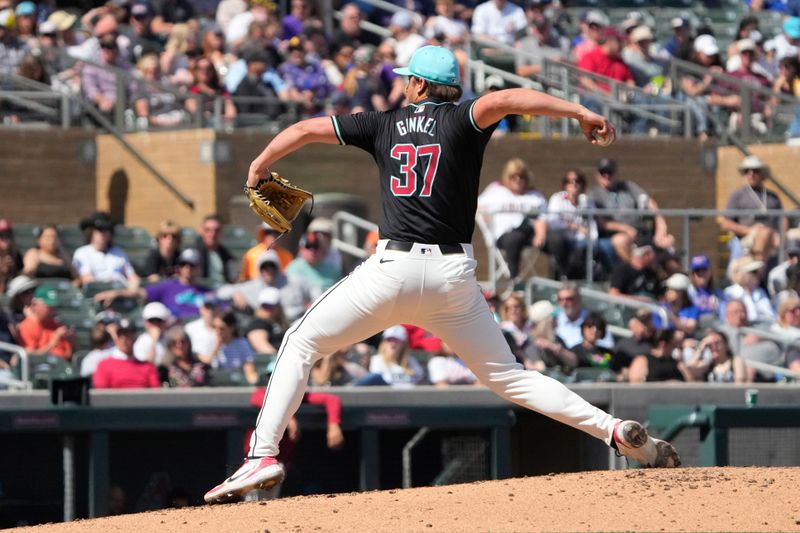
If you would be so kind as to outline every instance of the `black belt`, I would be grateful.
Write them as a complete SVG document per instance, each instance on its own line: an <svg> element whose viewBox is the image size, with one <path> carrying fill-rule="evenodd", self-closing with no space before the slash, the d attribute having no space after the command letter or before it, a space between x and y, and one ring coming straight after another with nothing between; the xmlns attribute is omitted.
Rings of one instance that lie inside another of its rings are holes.
<svg viewBox="0 0 800 533"><path fill-rule="evenodd" d="M399 241L389 240L386 245L386 250L403 251L411 251L415 243ZM459 244L440 244L438 245L429 245L432 246L437 246L442 254L459 254L464 253L464 248Z"/></svg>

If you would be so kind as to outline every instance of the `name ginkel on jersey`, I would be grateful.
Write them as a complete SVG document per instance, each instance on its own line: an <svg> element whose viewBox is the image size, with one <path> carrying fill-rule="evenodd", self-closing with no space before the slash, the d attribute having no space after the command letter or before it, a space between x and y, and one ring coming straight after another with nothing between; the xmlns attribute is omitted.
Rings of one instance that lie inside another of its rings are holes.
<svg viewBox="0 0 800 533"><path fill-rule="evenodd" d="M459 105L434 99L427 99L395 111L362 113L331 117L340 144L356 146L370 153L378 165L381 196L379 227L381 237L394 240L435 244L471 243L483 155L496 123L484 129L477 127L472 116L475 99Z"/></svg>

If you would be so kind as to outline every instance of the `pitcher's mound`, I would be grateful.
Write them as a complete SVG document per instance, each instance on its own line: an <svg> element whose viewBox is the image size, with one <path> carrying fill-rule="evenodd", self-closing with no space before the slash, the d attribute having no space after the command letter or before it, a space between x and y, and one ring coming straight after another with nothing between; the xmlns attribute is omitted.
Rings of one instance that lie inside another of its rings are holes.
<svg viewBox="0 0 800 533"><path fill-rule="evenodd" d="M334 532L351 533L374 532L507 532L564 531L800 531L800 468L687 468L671 470L641 470L603 471L553 475L439 487L289 498L270 501L161 511L27 528L17 531L60 533L108 532L139 533L161 531L194 533L205 532Z"/></svg>

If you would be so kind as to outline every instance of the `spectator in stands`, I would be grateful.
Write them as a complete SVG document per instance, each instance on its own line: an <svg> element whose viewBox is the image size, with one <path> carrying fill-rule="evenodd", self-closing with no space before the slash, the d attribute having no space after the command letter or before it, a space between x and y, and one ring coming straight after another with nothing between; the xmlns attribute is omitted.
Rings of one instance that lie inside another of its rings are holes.
<svg viewBox="0 0 800 533"><path fill-rule="evenodd" d="M648 242L661 249L673 249L676 240L669 232L665 218L658 213L650 219L636 214L619 214L612 217L606 216L598 217L599 242L598 246L606 265L609 266L613 263L612 250L621 261L631 260L630 247L632 242ZM658 203L634 181L617 179L618 166L615 160L604 157L598 164L596 177L597 185L590 190L589 197L596 207L603 209L634 209L658 211Z"/></svg>
<svg viewBox="0 0 800 533"><path fill-rule="evenodd" d="M517 47L520 53L515 56L515 71L517 75L524 77L539 75L542 71L545 59L556 61L561 61L566 59L568 55L568 48L556 37L554 42L552 35L552 26L547 18L542 18L530 23L525 30L526 35L517 41ZM538 7L538 3L529 1L526 13L530 22L532 11Z"/></svg>
<svg viewBox="0 0 800 533"><path fill-rule="evenodd" d="M255 279L261 276L261 261L263 254L269 250L273 250L278 255L280 269L285 269L295 257L277 241L281 234L265 223L261 223L256 230L256 237L259 242L245 253L242 259L242 265L239 277L240 282Z"/></svg>
<svg viewBox="0 0 800 533"><path fill-rule="evenodd" d="M691 73L684 74L679 80L680 90L678 97L686 103L692 114L692 120L695 125L695 133L701 141L705 141L709 135L709 130L707 114L711 112L705 104L716 105L717 99L712 93L712 88L716 83L710 73L723 73L722 65L719 54L720 50L716 40L712 35L704 34L694 39L690 61L703 68L709 72L701 76Z"/></svg>
<svg viewBox="0 0 800 533"><path fill-rule="evenodd" d="M778 72L775 78L772 86L773 92L800 98L800 58L796 57L783 57L778 64ZM800 106L796 106L794 112L794 118L787 129L786 134L787 138L791 138L800 137ZM778 101L776 97L771 104L775 107L778 107Z"/></svg>
<svg viewBox="0 0 800 533"><path fill-rule="evenodd" d="M333 91L319 61L315 58L305 55L303 38L293 37L288 43L287 59L278 67L278 71L286 83L289 101L301 105L304 112L310 114L320 111L322 107L322 103Z"/></svg>
<svg viewBox="0 0 800 533"><path fill-rule="evenodd" d="M354 52L352 67L345 76L342 85L343 90L348 99L352 113L367 111L388 111L389 105L383 92L383 87L379 76L380 72L376 69L375 48L371 45L363 45Z"/></svg>
<svg viewBox="0 0 800 533"><path fill-rule="evenodd" d="M280 293L280 302L286 318L290 323L302 315L312 300L312 295L315 291L305 278L294 276L290 278L281 271L280 262L277 252L271 249L263 252L256 263L259 267L259 275L256 279L220 287L216 292L217 297L224 300L231 300L235 308L243 311L260 308L259 293L264 289L270 287L278 289Z"/></svg>
<svg viewBox="0 0 800 533"><path fill-rule="evenodd" d="M531 337L531 328L533 325L530 320L528 314L528 307L525 302L524 296L520 293L512 293L503 300L500 310L500 316L501 320L500 325L501 329L513 339L515 347L522 352L534 343Z"/></svg>
<svg viewBox="0 0 800 533"><path fill-rule="evenodd" d="M775 11L786 14L788 16L800 16L800 4L795 0L745 0L745 4L749 6L750 11L755 12L766 10Z"/></svg>
<svg viewBox="0 0 800 533"><path fill-rule="evenodd" d="M25 318L31 314L31 307L33 295L38 283L25 275L19 275L8 282L6 295L8 299L8 305L6 321L15 343L18 343L18 326Z"/></svg>
<svg viewBox="0 0 800 533"><path fill-rule="evenodd" d="M565 282L557 293L559 308L556 314L556 324L555 335L562 340L565 346L574 346L580 343L582 339L581 325L589 313L582 305L582 301L577 284L570 282ZM611 349L614 345L614 340L609 331L596 343L602 347Z"/></svg>
<svg viewBox="0 0 800 533"><path fill-rule="evenodd" d="M79 25L80 31L88 36L81 41L80 37L76 38L77 43L67 48L68 54L75 59L97 61L101 60L102 54L100 40L106 37L110 43L112 35L121 52L121 57L127 57L127 40L119 36L118 31L119 27L115 16L104 6L89 10L81 17Z"/></svg>
<svg viewBox="0 0 800 533"><path fill-rule="evenodd" d="M756 45L749 39L742 39L736 43L740 59L740 66L735 70L727 73L731 76L745 83L765 88L771 87L770 81L762 74L756 71L755 66ZM735 85L720 83L715 86L711 102L731 112L728 127L729 132L738 131L744 118L741 113L741 103L740 88ZM767 121L772 112L768 105L768 98L753 91L751 95L750 110L750 125L758 133L762 135L768 131Z"/></svg>
<svg viewBox="0 0 800 533"><path fill-rule="evenodd" d="M349 45L345 44L337 47L332 50L331 59L323 59L321 63L330 84L338 90L341 89L345 74L348 72L352 65L352 58L355 50ZM394 56L394 50L390 43L386 43L391 52Z"/></svg>
<svg viewBox="0 0 800 533"><path fill-rule="evenodd" d="M261 98L265 101L236 101L237 113L259 113L275 119L281 111L281 102L289 99L289 92L284 81L273 67L272 57L268 51L255 49L248 46L242 52L243 60L246 64L246 73L233 88L235 97ZM226 85L230 91L233 86L234 72L240 63L236 63L227 77L231 79L231 82L226 77Z"/></svg>
<svg viewBox="0 0 800 533"><path fill-rule="evenodd" d="M656 256L652 246L648 244L639 244L633 248L631 255L630 262L618 262L611 273L608 293L613 296L625 296L630 298L647 302L652 302L659 293L659 282L653 266Z"/></svg>
<svg viewBox="0 0 800 533"><path fill-rule="evenodd" d="M195 33L187 24L174 24L171 30L163 52L159 56L160 71L165 81L184 89L191 86L193 79L187 54L190 48L200 51L197 42Z"/></svg>
<svg viewBox="0 0 800 533"><path fill-rule="evenodd" d="M704 255L696 255L691 258L690 265L690 275L691 284L688 290L688 295L693 305L698 308L701 316L707 314L716 316L719 312L720 304L719 297L715 286L709 258Z"/></svg>
<svg viewBox="0 0 800 533"><path fill-rule="evenodd" d="M226 51L226 47L224 31L221 27L212 25L203 32L200 46L202 51L202 54L213 66L217 75L218 80L224 79L228 72L231 66L237 59L235 55Z"/></svg>
<svg viewBox="0 0 800 533"><path fill-rule="evenodd" d="M527 26L527 21L524 10L517 5L506 0L489 0L477 6L473 12L471 32L475 36L508 45L513 45L516 40L517 34Z"/></svg>
<svg viewBox="0 0 800 533"><path fill-rule="evenodd" d="M262 42L262 46L266 44L276 45L281 33L280 24L275 12L277 7L275 3L270 0L250 0L249 9L235 16L230 22L226 30L225 37L229 51L241 51L246 41L256 40Z"/></svg>
<svg viewBox="0 0 800 533"><path fill-rule="evenodd" d="M342 255L337 249L333 247L333 242L334 222L329 218L320 216L313 219L306 228L306 233L314 233L319 238L322 248L326 250L324 261L336 269L340 272L339 277L342 275L343 263Z"/></svg>
<svg viewBox="0 0 800 533"><path fill-rule="evenodd" d="M789 269L794 265L800 264L800 241L794 240L789 242L786 251L787 259L770 270L767 279L767 290L774 303L780 302L779 295L788 288L789 282L787 274Z"/></svg>
<svg viewBox="0 0 800 533"><path fill-rule="evenodd" d="M18 39L14 31L15 17L14 11L10 7L5 9L0 10L0 74L13 74L17 72L20 63L24 55L28 52L29 48L22 40Z"/></svg>
<svg viewBox="0 0 800 533"><path fill-rule="evenodd" d="M597 239L597 224L582 215L573 214L577 208L591 207L585 195L586 177L577 170L570 169L562 179L562 190L553 194L548 201L547 212L536 220L535 233L533 245L544 249L553 257L557 275L572 279L584 278L586 274L586 250L588 238Z"/></svg>
<svg viewBox="0 0 800 533"><path fill-rule="evenodd" d="M216 342L216 332L213 325L215 319L221 315L220 302L212 295L207 294L204 298L199 308L200 317L190 322L185 325L185 330L191 341L193 351L202 359L208 359L213 349Z"/></svg>
<svg viewBox="0 0 800 533"><path fill-rule="evenodd" d="M273 355L277 353L282 341L286 328L280 303L281 299L281 291L274 287L265 287L258 294L259 305L254 309L254 317L247 327L244 335L256 353Z"/></svg>
<svg viewBox="0 0 800 533"><path fill-rule="evenodd" d="M158 0L155 4L155 16L153 20L153 27L155 32L159 34L169 34L175 24L188 23L194 18L196 13L194 5L188 0Z"/></svg>
<svg viewBox="0 0 800 533"><path fill-rule="evenodd" d="M469 35L469 28L465 22L456 17L456 9L454 0L435 0L435 9L436 15L428 18L425 23L424 28L424 35L429 41L434 40L442 45L452 49L457 49L462 48Z"/></svg>
<svg viewBox="0 0 800 533"><path fill-rule="evenodd" d="M173 277L142 288L113 289L97 293L94 297L95 301L107 304L118 298L137 298L146 299L150 302L159 302L167 307L176 318L181 319L198 315L200 306L203 302L205 295L211 290L197 282L197 276L201 259L197 250L189 248L182 251L178 259L176 273Z"/></svg>
<svg viewBox="0 0 800 533"><path fill-rule="evenodd" d="M692 285L689 277L682 273L674 273L664 283L665 289L660 300L660 305L667 312L668 322L664 325L656 314L656 325L658 329L668 328L676 330L678 340L692 336L697 329L700 311L692 302L688 294L688 290Z"/></svg>
<svg viewBox="0 0 800 533"><path fill-rule="evenodd" d="M740 215L742 216L721 216L719 222L722 229L733 234L730 244L732 262L743 255L749 254L763 261L768 260L777 244L780 219L776 216ZM744 158L739 167L739 172L744 178L745 184L731 193L725 208L735 210L742 209L753 210L782 209L782 203L777 195L764 186L769 174L769 168L756 156L752 155Z"/></svg>
<svg viewBox="0 0 800 533"><path fill-rule="evenodd" d="M662 94L670 95L672 91L671 82L666 63L659 58L652 55L651 51L655 37L651 29L645 25L640 25L632 30L629 36L629 44L623 48L621 57L630 70L636 86L643 89L645 94L637 92L632 94L631 103L640 105L659 104L664 103L658 96ZM643 134L668 131L668 127L660 123L639 115L634 115L631 128L633 133ZM649 111L667 119L669 113L657 109Z"/></svg>
<svg viewBox="0 0 800 533"><path fill-rule="evenodd" d="M36 4L28 0L20 2L16 7L15 12L16 17L15 22L15 28L17 33L17 37L22 41L32 47L36 45L37 9Z"/></svg>
<svg viewBox="0 0 800 533"><path fill-rule="evenodd" d="M309 284L311 288L314 299L336 283L341 277L342 271L326 260L328 253L328 246L323 238L317 232L307 232L300 240L297 256L286 269L286 273L289 278L297 277Z"/></svg>
<svg viewBox="0 0 800 533"><path fill-rule="evenodd" d="M118 325L115 340L115 350L112 356L100 361L92 377L92 384L95 389L110 388L157 388L161 385L156 367L152 363L140 361L134 357L133 348L135 333L135 326L128 320L123 318Z"/></svg>
<svg viewBox="0 0 800 533"><path fill-rule="evenodd" d="M371 44L377 46L381 43L381 38L375 34L364 30L359 26L364 17L363 13L355 3L349 3L341 8L341 17L339 28L335 30L331 42L332 48L340 48L345 45L350 46L354 50L364 44Z"/></svg>
<svg viewBox="0 0 800 533"><path fill-rule="evenodd" d="M113 229L114 225L108 213L100 211L93 214L81 221L80 227L84 234L87 244L79 248L74 252L72 262L83 284L94 282L114 282L127 285L132 288L138 287L140 280L124 251L112 243Z"/></svg>
<svg viewBox="0 0 800 533"><path fill-rule="evenodd" d="M103 311L95 317L93 326L90 335L90 340L91 350L80 361L80 376L87 377L92 375L101 361L113 355L115 348L115 344L114 340L117 332L117 327L121 318L118 313L111 311Z"/></svg>
<svg viewBox="0 0 800 533"><path fill-rule="evenodd" d="M287 40L294 36L299 35L307 28L323 28L322 22L318 17L313 14L312 6L308 0L291 0L289 13L282 18L282 39Z"/></svg>
<svg viewBox="0 0 800 533"><path fill-rule="evenodd" d="M221 0L217 6L215 19L216 23L221 29L223 33L227 32L231 20L238 15L247 11L248 9L248 3L244 0Z"/></svg>
<svg viewBox="0 0 800 533"><path fill-rule="evenodd" d="M600 342L607 334L607 324L604 318L598 313L592 312L587 315L581 326L581 333L582 339L580 343L570 347L569 352L574 355L573 368L587 368L610 369L617 373L622 370L621 363L612 348L600 346Z"/></svg>
<svg viewBox="0 0 800 533"><path fill-rule="evenodd" d="M636 356L630 366L629 373L629 379L631 383L675 381L695 381L695 377L689 370L684 362L673 357L673 353L678 346L675 336L675 331L670 329L663 329L656 332L654 340L654 347L647 353Z"/></svg>
<svg viewBox="0 0 800 533"><path fill-rule="evenodd" d="M694 350L692 358L686 364L687 368L693 376L695 381L722 383L747 383L747 372L743 360L731 352L727 336L720 331L709 330Z"/></svg>
<svg viewBox="0 0 800 533"><path fill-rule="evenodd" d="M185 119L185 113L176 95L161 88L160 84L166 84L170 81L163 77L158 57L152 54L141 57L136 67L141 80L137 85L137 90L133 97L134 108L137 118L137 125L141 130L148 124L154 126L174 126L180 124Z"/></svg>
<svg viewBox="0 0 800 533"><path fill-rule="evenodd" d="M775 311L766 292L760 285L760 280L763 273L764 262L748 256L744 256L734 261L732 268L732 278L733 284L724 289L725 300L737 299L743 302L747 311L747 322L771 322L775 320Z"/></svg>
<svg viewBox="0 0 800 533"><path fill-rule="evenodd" d="M60 243L56 226L49 224L39 228L37 239L37 246L28 250L24 257L24 273L32 278L61 278L75 280L79 277L76 271Z"/></svg>
<svg viewBox="0 0 800 533"><path fill-rule="evenodd" d="M670 25L673 31L673 36L663 45L663 49L668 56L687 61L691 58L693 40L691 33L691 25L688 19L681 16L670 19Z"/></svg>
<svg viewBox="0 0 800 533"><path fill-rule="evenodd" d="M654 321L653 312L646 308L639 308L634 315L628 322L628 327L631 331L632 335L629 337L624 337L615 343L614 347L619 366L622 370L620 377L623 381L627 379L628 368L633 359L639 355L649 353L654 344L656 329L654 325Z"/></svg>
<svg viewBox="0 0 800 533"><path fill-rule="evenodd" d="M404 100L404 77L398 75L392 70L397 67L396 56L394 49L389 40L381 43L376 50L375 57L378 64L379 76L382 86L382 90L386 97L387 103L390 109L395 109L401 106ZM454 53L458 60L463 53L459 50L455 50Z"/></svg>
<svg viewBox="0 0 800 533"><path fill-rule="evenodd" d="M221 218L216 214L211 214L204 217L200 230L200 238L197 242L197 249L200 253L200 277L209 280L212 285L217 286L227 282L232 282L237 278L233 270L235 259L231 253L220 241L222 226Z"/></svg>
<svg viewBox="0 0 800 533"><path fill-rule="evenodd" d="M112 67L123 71L128 74L132 74L132 68L122 55L118 46L116 33L108 33L97 39L100 50L99 62L101 66L97 67L90 64L84 65L81 71L81 84L83 93L86 99L96 105L101 112L110 118L117 101L118 95L116 79L117 75L114 71L104 67ZM126 84L128 94L133 94L135 86L131 78Z"/></svg>
<svg viewBox="0 0 800 533"><path fill-rule="evenodd" d="M148 282L156 282L171 277L177 267L178 258L180 254L181 237L181 228L171 220L165 220L160 223L159 229L156 235L156 247L149 252L144 262L142 276L147 278Z"/></svg>
<svg viewBox="0 0 800 533"><path fill-rule="evenodd" d="M0 293L6 292L9 282L24 270L24 266L23 258L14 241L13 228L7 219L0 219Z"/></svg>
<svg viewBox="0 0 800 533"><path fill-rule="evenodd" d="M623 61L620 55L624 37L614 26L608 26L601 33L598 46L587 52L578 60L577 65L580 69L609 78L623 84L633 86L634 80L630 70ZM589 76L583 75L579 77L579 85L588 93L581 97L581 103L591 110L600 111L602 99L611 94L611 87L607 82L598 80Z"/></svg>
<svg viewBox="0 0 800 533"><path fill-rule="evenodd" d="M579 21L581 33L572 43L572 54L576 63L581 61L585 55L599 47L603 31L610 23L608 17L601 11L592 9L584 12Z"/></svg>
<svg viewBox="0 0 800 533"><path fill-rule="evenodd" d="M443 342L441 355L434 356L429 360L427 365L428 373L428 378L431 384L441 388L447 387L453 385L472 385L478 383L476 376L447 344Z"/></svg>
<svg viewBox="0 0 800 533"><path fill-rule="evenodd" d="M394 48L396 56L396 62L398 66L407 66L411 57L416 50L425 44L426 40L416 30L413 16L408 11L397 11L392 16L388 28L391 33L391 37L394 41Z"/></svg>
<svg viewBox="0 0 800 533"><path fill-rule="evenodd" d="M800 298L789 296L782 300L778 305L777 312L777 322L770 326L770 330L792 340L800 339Z"/></svg>
<svg viewBox="0 0 800 533"><path fill-rule="evenodd" d="M168 329L164 335L171 362L167 370L167 378L170 388L182 388L204 386L209 385L208 366L200 361L193 352L190 338L181 326L177 325Z"/></svg>
<svg viewBox="0 0 800 533"><path fill-rule="evenodd" d="M782 27L782 33L778 34L773 40L776 49L775 54L776 59L780 60L786 57L797 57L800 52L800 15L795 15L784 19Z"/></svg>
<svg viewBox="0 0 800 533"><path fill-rule="evenodd" d="M131 64L135 64L146 55L153 54L159 55L163 49L162 43L157 35L153 32L152 27L154 12L152 7L149 3L143 2L136 2L130 8L129 28L124 27L120 28L120 32L128 38L130 42L128 49L128 60Z"/></svg>
<svg viewBox="0 0 800 533"><path fill-rule="evenodd" d="M487 221L498 248L504 252L512 280L519 275L521 254L524 248L532 245L535 235L535 220L537 215L527 216L526 212L543 209L546 202L544 196L531 186L532 174L528 166L522 159L514 158L506 162L500 180L490 183L478 197L478 208L481 214Z"/></svg>
<svg viewBox="0 0 800 533"><path fill-rule="evenodd" d="M349 349L341 349L333 353L320 359L311 369L311 383L316 386L341 386L352 385L358 380L367 374L367 369L348 358Z"/></svg>
<svg viewBox="0 0 800 533"><path fill-rule="evenodd" d="M424 370L415 357L409 353L407 342L408 338L405 328L399 324L385 330L378 348L378 353L370 358L369 373L357 381L355 385L387 385L399 387L407 387L416 385L425 379Z"/></svg>
<svg viewBox="0 0 800 533"><path fill-rule="evenodd" d="M57 320L53 308L57 302L55 290L46 286L38 286L34 293L30 308L30 313L19 325L19 335L22 347L31 355L40 355L49 354L57 356L69 361L74 353L74 332L68 327Z"/></svg>
<svg viewBox="0 0 800 533"><path fill-rule="evenodd" d="M144 332L137 337L133 348L135 358L152 363L157 367L167 367L172 361L166 345L165 331L171 326L174 319L173 315L165 305L159 302L149 302L142 311L142 317L144 321Z"/></svg>
<svg viewBox="0 0 800 533"><path fill-rule="evenodd" d="M215 102L217 98L222 98L222 119L225 124L232 125L236 117L236 108L224 86L220 83L217 71L209 58L200 57L192 70L193 82L189 91L200 98L199 102L194 98L188 98L185 102L186 109L191 115L201 111L207 125L214 116Z"/></svg>
<svg viewBox="0 0 800 533"><path fill-rule="evenodd" d="M258 381L258 375L254 362L255 353L246 339L238 335L238 326L235 314L230 310L214 318L213 325L216 332L216 342L211 352L205 355L197 354L201 361L215 368L226 370L241 370L247 382L255 385Z"/></svg>

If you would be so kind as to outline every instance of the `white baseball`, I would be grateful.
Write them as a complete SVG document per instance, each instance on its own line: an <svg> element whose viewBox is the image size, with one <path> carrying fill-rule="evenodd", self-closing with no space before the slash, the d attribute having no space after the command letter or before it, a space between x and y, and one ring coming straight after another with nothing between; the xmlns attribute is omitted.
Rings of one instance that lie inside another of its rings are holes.
<svg viewBox="0 0 800 533"><path fill-rule="evenodd" d="M593 132L593 136L599 146L609 146L612 142L612 137L607 135L603 135L599 134L596 128Z"/></svg>

